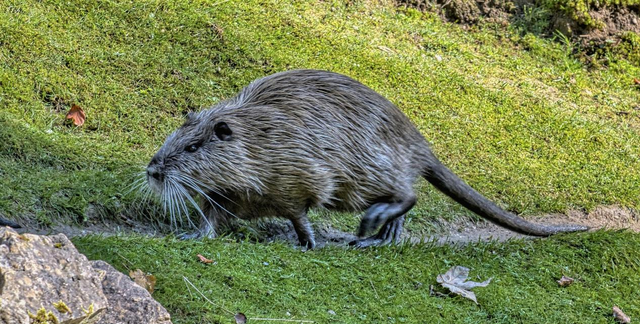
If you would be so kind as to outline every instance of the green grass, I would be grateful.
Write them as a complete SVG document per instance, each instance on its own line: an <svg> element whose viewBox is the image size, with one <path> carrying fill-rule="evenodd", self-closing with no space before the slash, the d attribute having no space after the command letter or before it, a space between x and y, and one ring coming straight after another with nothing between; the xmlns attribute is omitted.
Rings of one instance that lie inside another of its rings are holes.
<svg viewBox="0 0 640 324"><path fill-rule="evenodd" d="M640 209L640 89L633 85L633 77L640 77L640 68L623 59L611 59L607 69L588 69L572 55L572 43L558 44L515 29L485 25L465 29L445 23L432 14L396 8L391 2L363 1L263 1L115 1L4 0L0 10L0 214L31 224L51 225L60 222L90 224L101 220L118 221L123 217L158 222L157 208L138 204L127 188L171 131L180 125L187 111L198 110L229 97L257 77L292 68L320 68L344 73L360 80L396 103L418 126L440 158L471 185L506 208L526 216L613 204ZM472 244L466 247L404 246L361 251L335 247L302 253L285 244L255 244L225 239L183 242L171 238L153 239L130 236L75 238L74 243L92 259L105 259L121 270L139 268L157 275L159 283L154 296L171 311L175 323L233 322L221 307L256 317L311 319L321 323L465 322L534 323L613 322L609 311L615 303L634 319L640 316L638 300L639 235L630 233L600 232L523 242ZM454 220L470 214L425 183L418 182L419 203L410 214L409 229L417 233L431 232L436 219ZM428 296L436 275L455 265L467 265L478 279L495 278L490 287L477 289L480 306L461 299ZM312 214L313 223L354 231L358 216L319 212ZM82 106L88 115L83 127L65 125L64 114L73 103ZM218 306L211 306L187 290L181 276L186 276ZM563 273L579 280L564 290L554 283ZM200 265L194 256L199 253L218 261L217 265Z"/></svg>
<svg viewBox="0 0 640 324"><path fill-rule="evenodd" d="M640 70L622 59L606 70L587 71L570 53L570 49L529 35L523 37L509 29L478 28L466 32L429 14L365 1L346 6L339 2L302 1L295 4L275 0L266 2L78 1L72 5L61 1L5 1L0 9L0 158L5 184L0 190L0 213L19 219L46 224L59 221L89 221L121 214L137 218L140 210L132 207L135 197L123 195L127 187L170 132L178 126L187 111L198 110L230 96L256 77L291 68L316 68L332 70L353 76L388 97L413 119L443 161L477 189L506 208L527 215L612 204L638 208L640 195L638 153L640 145L638 103L640 92L631 83ZM443 217L451 219L468 214L428 186L420 184L421 200L413 214L418 222ZM72 103L82 106L87 114L87 123L78 129L64 124L64 113Z"/></svg>
<svg viewBox="0 0 640 324"><path fill-rule="evenodd" d="M549 239L500 243L477 243L462 247L437 247L432 245L402 246L363 250L334 247L303 253L287 245L234 242L223 239L185 242L170 238L114 237L109 238L94 236L73 239L78 248L90 258L106 260L122 271L141 269L157 276L157 283L154 297L170 311L174 323L232 323L234 312L243 312L247 317L313 320L317 323L614 323L611 308L617 304L631 319L640 316L640 294L637 289L640 258L637 252L640 235L622 232L597 232L587 234L557 236ZM489 287L475 289L479 305L459 297L438 297L430 295L430 284L439 292L445 291L437 287L436 276L455 265L471 267L470 280L480 281L494 277ZM563 274L577 279L573 285L562 289L556 282ZM184 275L215 305L210 304L183 281ZM197 253L213 260L217 263L206 265L198 261Z"/></svg>

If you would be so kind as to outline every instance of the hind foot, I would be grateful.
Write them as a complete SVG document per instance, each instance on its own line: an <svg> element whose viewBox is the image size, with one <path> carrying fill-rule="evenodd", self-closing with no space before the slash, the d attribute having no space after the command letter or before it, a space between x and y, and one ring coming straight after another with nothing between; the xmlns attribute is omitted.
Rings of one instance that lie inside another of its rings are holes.
<svg viewBox="0 0 640 324"><path fill-rule="evenodd" d="M416 197L410 197L403 199L399 199L393 202L380 202L374 204L368 208L362 218L360 225L358 229L357 236L362 237L381 226L383 224L387 224L397 218L405 214L416 204Z"/></svg>
<svg viewBox="0 0 640 324"><path fill-rule="evenodd" d="M350 242L349 245L358 248L364 248L372 246L381 246L388 245L394 243L396 244L400 242L401 234L402 233L405 216L403 215L392 220L388 221L383 226L377 234L370 237L364 239L360 239Z"/></svg>

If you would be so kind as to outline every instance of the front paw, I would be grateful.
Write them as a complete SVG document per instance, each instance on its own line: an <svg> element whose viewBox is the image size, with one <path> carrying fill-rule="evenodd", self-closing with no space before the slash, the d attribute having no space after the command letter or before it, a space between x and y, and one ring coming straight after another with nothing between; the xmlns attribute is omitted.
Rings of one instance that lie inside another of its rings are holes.
<svg viewBox="0 0 640 324"><path fill-rule="evenodd" d="M303 249L304 250L312 250L316 247L316 243L314 239L312 238L308 239L302 240L299 241L300 245Z"/></svg>

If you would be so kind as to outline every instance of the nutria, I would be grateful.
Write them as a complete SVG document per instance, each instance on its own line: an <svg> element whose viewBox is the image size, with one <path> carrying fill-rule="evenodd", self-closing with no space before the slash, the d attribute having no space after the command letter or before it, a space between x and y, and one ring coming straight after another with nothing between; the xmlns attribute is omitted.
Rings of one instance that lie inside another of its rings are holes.
<svg viewBox="0 0 640 324"><path fill-rule="evenodd" d="M466 184L435 157L421 133L396 106L379 94L357 81L341 74L315 70L295 70L278 73L255 80L234 97L198 113L190 113L181 127L170 135L148 165L146 177L150 187L160 196L172 216L187 212L187 203L197 206L192 196L201 196L198 210L202 219L198 230L192 237L215 235L216 228L234 217L245 219L273 216L285 217L291 221L301 245L313 248L315 244L313 231L307 217L307 212L312 206L343 211L365 211L358 230L359 237L382 226L376 235L354 242L360 247L398 242L403 226L404 216L417 202L412 184L421 176L459 203L488 220L516 232L539 236L547 236L561 232L584 231L587 227L575 225L540 225L531 223L502 209Z"/></svg>

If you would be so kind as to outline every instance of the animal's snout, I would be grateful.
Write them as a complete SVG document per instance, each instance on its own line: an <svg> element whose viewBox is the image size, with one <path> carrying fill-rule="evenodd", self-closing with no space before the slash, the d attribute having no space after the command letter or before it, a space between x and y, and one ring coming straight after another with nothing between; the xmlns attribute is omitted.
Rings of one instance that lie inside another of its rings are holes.
<svg viewBox="0 0 640 324"><path fill-rule="evenodd" d="M161 173L159 167L154 165L149 165L146 170L147 174L147 176L151 177L159 181L162 181L163 179L162 171Z"/></svg>

